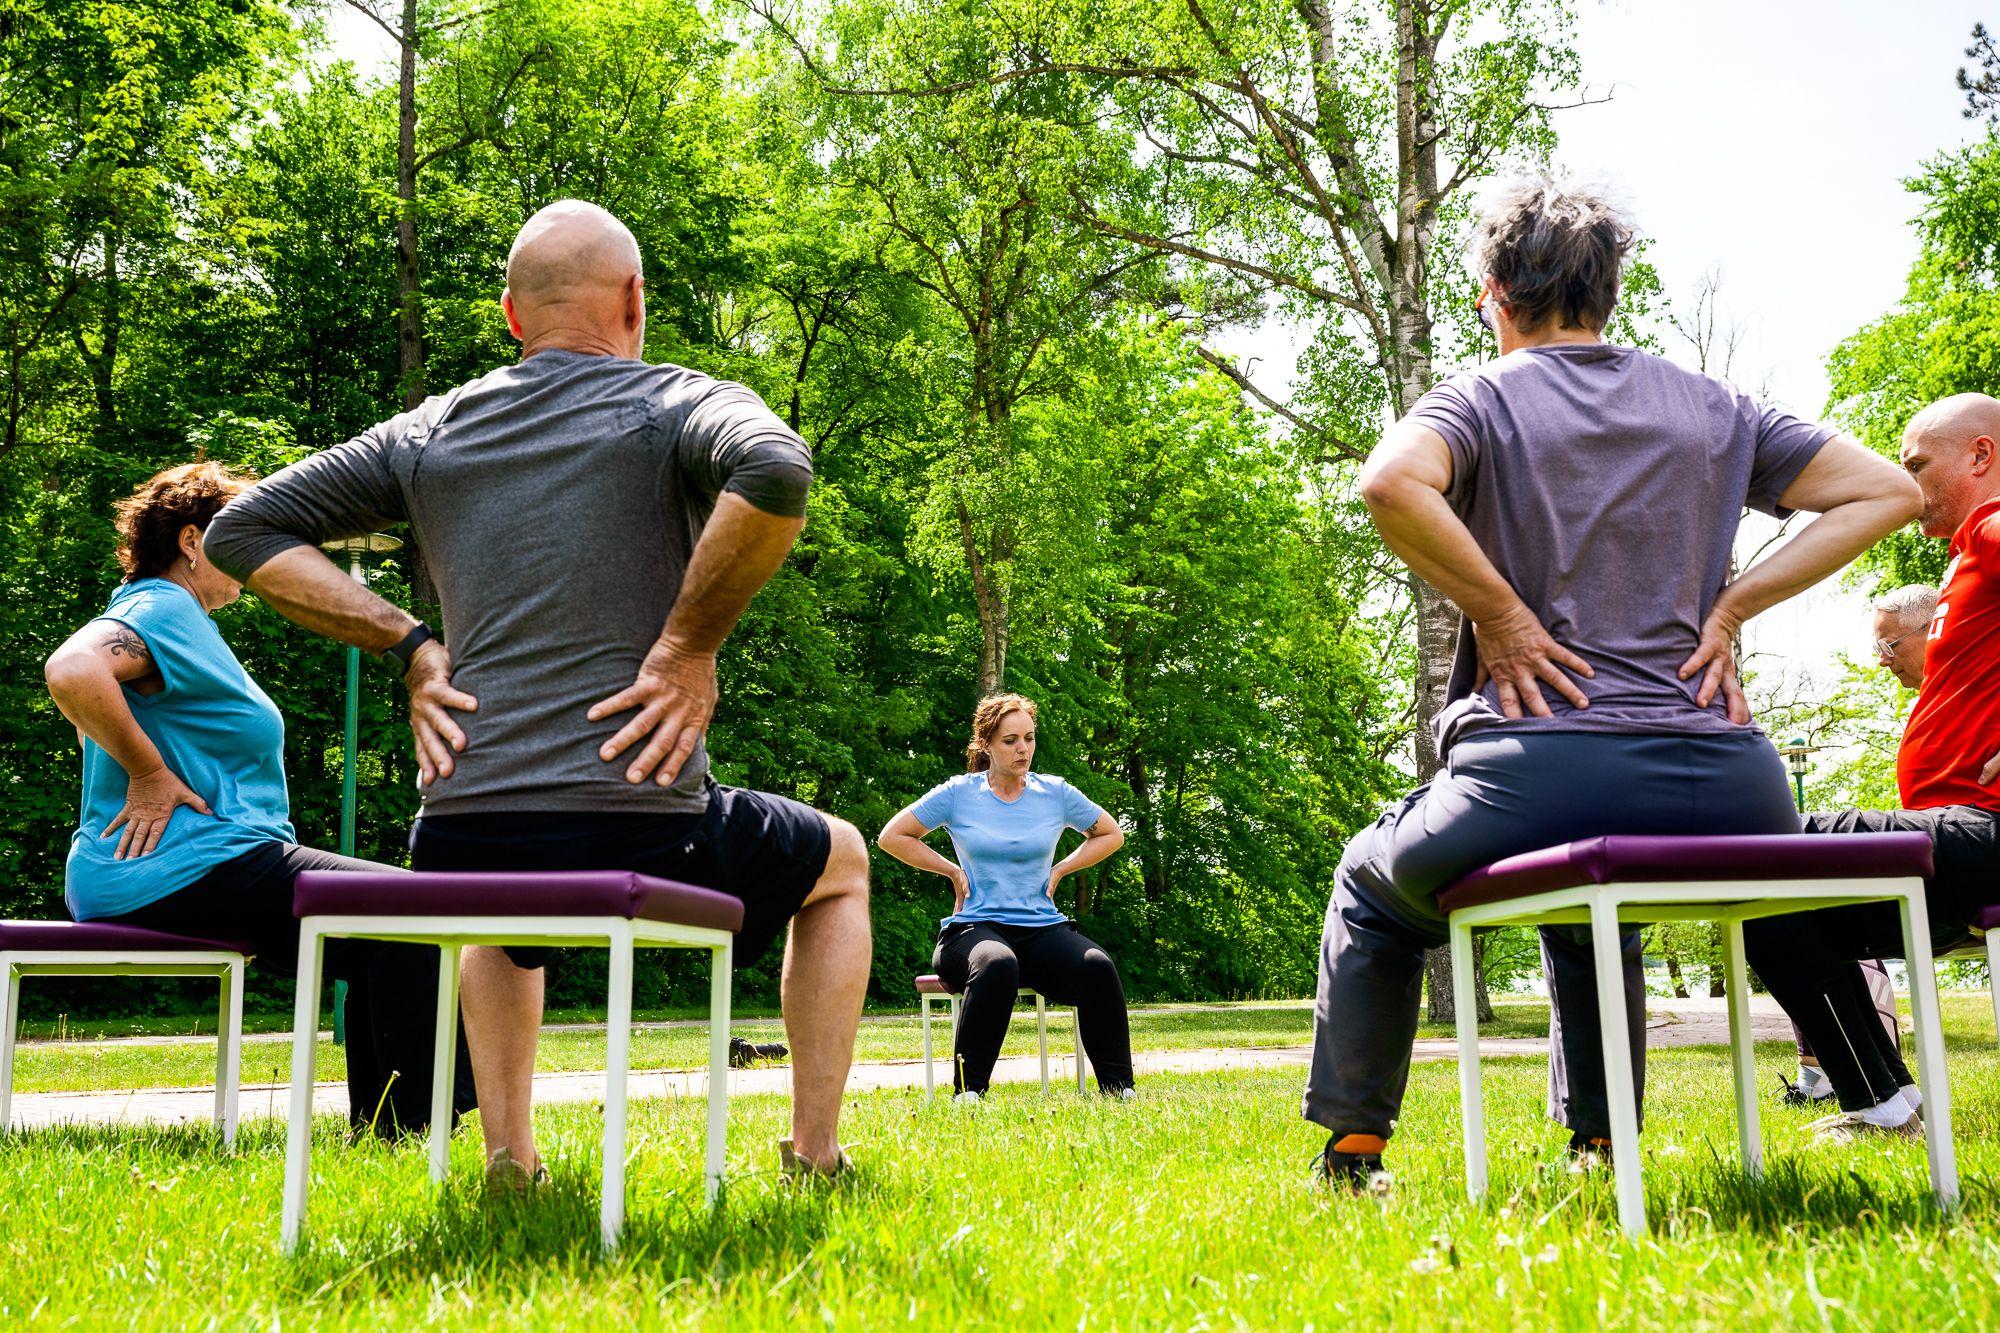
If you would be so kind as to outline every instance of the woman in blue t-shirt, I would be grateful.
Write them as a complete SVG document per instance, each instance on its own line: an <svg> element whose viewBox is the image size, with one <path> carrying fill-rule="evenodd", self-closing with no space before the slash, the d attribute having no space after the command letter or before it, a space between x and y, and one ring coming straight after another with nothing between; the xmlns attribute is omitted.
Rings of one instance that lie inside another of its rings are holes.
<svg viewBox="0 0 2000 1333"><path fill-rule="evenodd" d="M211 613L237 600L242 587L202 556L202 534L218 510L255 481L214 462L198 462L160 472L117 505L118 555L126 575L102 614L74 633L45 663L49 694L78 731L83 757L82 807L66 863L66 899L72 917L242 943L273 971L292 973L298 950L298 922L292 913L293 879L304 870L386 870L390 867L299 846L291 823L283 759L284 719L220 636ZM350 1120L385 1135L422 1130L428 1120L437 970L435 949L362 941L328 941L326 970L348 982ZM469 1087L469 1065L461 1061L460 1085Z"/></svg>
<svg viewBox="0 0 2000 1333"><path fill-rule="evenodd" d="M1134 1096L1128 1019L1119 974L1111 958L1054 905L1055 888L1066 875L1101 862L1119 849L1124 835L1114 819L1066 781L1031 771L1036 742L1037 705L1016 693L983 699L975 713L966 773L943 783L894 817L878 838L878 846L901 862L948 877L954 887L954 913L943 921L933 962L936 972L965 999L955 1041L955 1085L961 1102L982 1099L1006 1034L1020 986L1077 1008L1082 1039L1102 1092L1125 1099ZM921 840L939 826L948 829L958 861L948 860ZM1083 831L1086 840L1058 864L1053 855L1066 827Z"/></svg>

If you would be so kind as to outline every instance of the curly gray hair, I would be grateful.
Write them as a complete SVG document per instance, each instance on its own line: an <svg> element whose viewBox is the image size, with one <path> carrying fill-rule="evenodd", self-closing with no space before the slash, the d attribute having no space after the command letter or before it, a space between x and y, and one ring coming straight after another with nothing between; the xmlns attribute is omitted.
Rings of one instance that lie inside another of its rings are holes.
<svg viewBox="0 0 2000 1333"><path fill-rule="evenodd" d="M1493 278L1511 318L1523 332L1532 332L1553 319L1560 326L1600 330L1607 324L1617 300L1623 263L1635 244L1636 230L1604 196L1541 177L1514 182L1495 193L1475 232L1475 248L1482 271Z"/></svg>

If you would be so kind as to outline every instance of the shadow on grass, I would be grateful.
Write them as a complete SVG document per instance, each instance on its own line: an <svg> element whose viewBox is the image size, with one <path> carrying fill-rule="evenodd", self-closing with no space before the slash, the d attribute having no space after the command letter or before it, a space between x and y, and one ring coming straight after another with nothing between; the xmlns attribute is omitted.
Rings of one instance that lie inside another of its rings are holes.
<svg viewBox="0 0 2000 1333"><path fill-rule="evenodd" d="M273 1129L267 1120L254 1127L240 1127L234 1150L225 1148L220 1131L210 1123L161 1124L147 1123L66 1123L11 1131L0 1135L0 1156L41 1151L72 1152L90 1155L154 1156L180 1160L213 1159L219 1163L244 1154L273 1149L283 1152L282 1126Z"/></svg>
<svg viewBox="0 0 2000 1333"><path fill-rule="evenodd" d="M1837 1150L1768 1160L1762 1180L1748 1177L1732 1163L1679 1171L1668 1180L1649 1173L1646 1206L1656 1225L1672 1218L1676 1230L1692 1217L1701 1217L1720 1231L1831 1233L1940 1226L1948 1222L1931 1192L1927 1160L1920 1147L1912 1147L1889 1162L1870 1163L1875 1179L1841 1163ZM1959 1217L1985 1221L1993 1217L1995 1193L1988 1179L1961 1177Z"/></svg>
<svg viewBox="0 0 2000 1333"><path fill-rule="evenodd" d="M771 1173L734 1177L715 1210L705 1206L699 1176L668 1181L644 1169L629 1172L628 1213L617 1253L605 1257L599 1243L600 1198L597 1175L560 1176L528 1197L489 1196L475 1177L458 1176L427 1207L392 1209L369 1217L330 1197L315 1200L314 1219L286 1281L296 1295L309 1302L366 1301L371 1289L475 1279L505 1287L533 1288L539 1277L593 1269L646 1272L649 1285L717 1285L749 1275L783 1283L809 1264L839 1209L894 1207L894 1198L877 1182L861 1177L835 1184L788 1185Z"/></svg>

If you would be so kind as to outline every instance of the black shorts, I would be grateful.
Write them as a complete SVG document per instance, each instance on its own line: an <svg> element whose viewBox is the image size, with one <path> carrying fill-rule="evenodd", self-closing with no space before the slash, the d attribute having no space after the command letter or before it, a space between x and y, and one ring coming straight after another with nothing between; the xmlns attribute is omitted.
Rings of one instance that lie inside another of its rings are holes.
<svg viewBox="0 0 2000 1333"><path fill-rule="evenodd" d="M409 837L413 868L419 871L506 871L625 870L723 892L744 901L744 922L736 937L734 960L739 969L758 959L778 937L825 871L832 839L827 819L814 809L785 797L710 783L706 812L670 814L554 812L517 812L422 816ZM548 947L507 947L507 953L518 967L542 967L552 951Z"/></svg>

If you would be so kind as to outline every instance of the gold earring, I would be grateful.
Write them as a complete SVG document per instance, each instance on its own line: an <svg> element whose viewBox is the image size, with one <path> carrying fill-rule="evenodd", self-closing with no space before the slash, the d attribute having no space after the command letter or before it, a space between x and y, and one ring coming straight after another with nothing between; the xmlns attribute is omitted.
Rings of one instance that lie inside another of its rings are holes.
<svg viewBox="0 0 2000 1333"><path fill-rule="evenodd" d="M196 558L191 555L188 559L189 568L191 572L197 570L197 565Z"/></svg>

